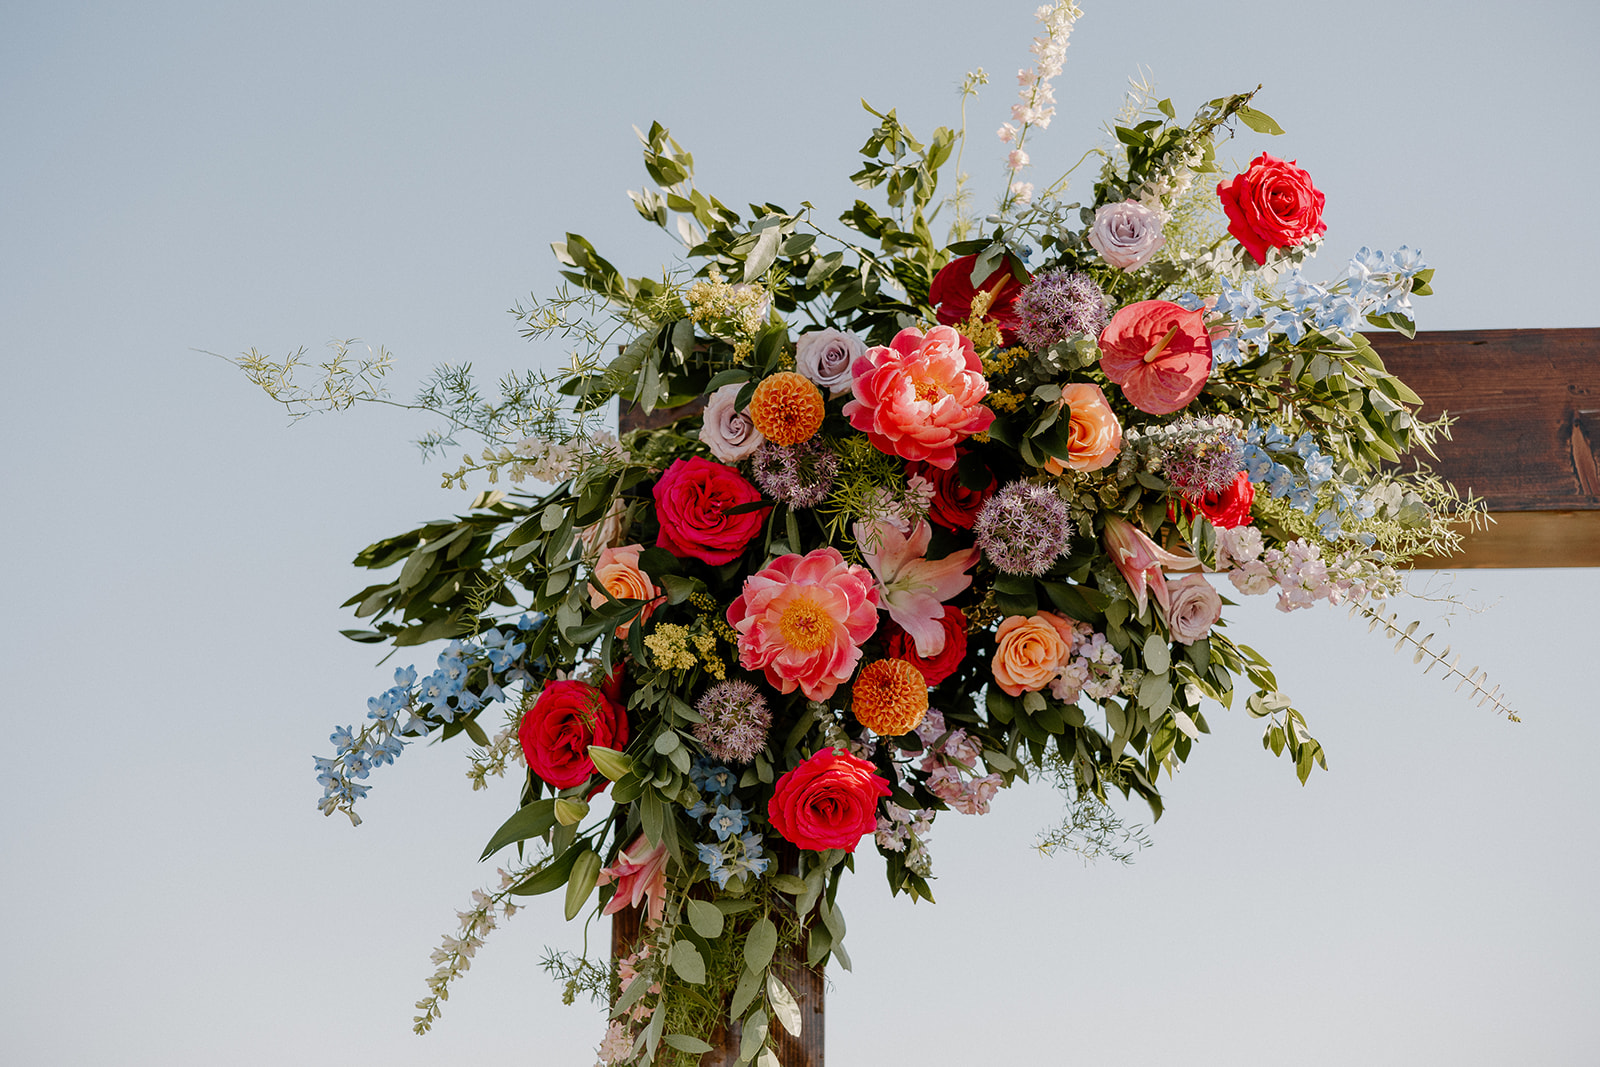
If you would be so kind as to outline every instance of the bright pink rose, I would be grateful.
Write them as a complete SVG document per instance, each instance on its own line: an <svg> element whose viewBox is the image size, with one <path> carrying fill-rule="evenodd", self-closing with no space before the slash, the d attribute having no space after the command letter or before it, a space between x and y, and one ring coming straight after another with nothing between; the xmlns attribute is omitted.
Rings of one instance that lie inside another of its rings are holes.
<svg viewBox="0 0 1600 1067"><path fill-rule="evenodd" d="M653 487L660 529L656 545L680 557L693 557L713 565L725 564L739 557L761 530L768 510L764 508L729 515L728 509L761 501L761 493L733 468L697 456L672 462Z"/></svg>
<svg viewBox="0 0 1600 1067"><path fill-rule="evenodd" d="M925 333L912 327L899 332L888 347L872 347L853 365L853 398L842 409L854 428L866 433L873 446L885 453L947 469L956 463L955 445L964 438L987 430L995 416L982 402L988 391L972 342L947 326L937 326Z"/></svg>
<svg viewBox="0 0 1600 1067"><path fill-rule="evenodd" d="M1101 368L1111 381L1120 385L1129 402L1142 411L1162 416L1180 410L1198 395L1208 379L1212 363L1211 343L1200 310L1188 311L1176 303L1149 299L1118 310L1100 336Z"/></svg>
<svg viewBox="0 0 1600 1067"><path fill-rule="evenodd" d="M597 772L588 752L590 746L625 749L628 741L628 725L626 711L595 686L577 680L559 680L546 683L539 696L524 712L519 729L519 741L528 766L545 782L557 788L566 788L582 784Z"/></svg>
<svg viewBox="0 0 1600 1067"><path fill-rule="evenodd" d="M1292 161L1283 161L1264 152L1254 160L1245 172L1219 183L1217 192L1229 221L1229 231L1259 264L1265 264L1270 247L1292 248L1327 232L1321 216L1325 203L1324 194L1314 188L1309 174Z"/></svg>
<svg viewBox="0 0 1600 1067"><path fill-rule="evenodd" d="M769 820L784 839L799 847L812 850L839 849L853 852L862 837L876 829L878 799L891 794L889 783L877 773L873 764L839 750L824 749L779 778L768 806Z"/></svg>
<svg viewBox="0 0 1600 1067"><path fill-rule="evenodd" d="M851 677L862 654L859 646L872 635L878 624L879 597L872 574L864 567L847 563L837 549L826 547L801 555L785 555L745 581L742 593L727 610L727 621L737 632L741 666L748 670L763 670L770 684L787 694L799 687L809 700L826 700Z"/></svg>

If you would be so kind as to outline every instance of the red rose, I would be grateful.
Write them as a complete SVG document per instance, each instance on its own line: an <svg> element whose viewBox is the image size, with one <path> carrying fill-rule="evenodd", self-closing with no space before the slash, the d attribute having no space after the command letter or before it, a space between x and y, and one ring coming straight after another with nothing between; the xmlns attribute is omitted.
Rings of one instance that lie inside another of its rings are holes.
<svg viewBox="0 0 1600 1067"><path fill-rule="evenodd" d="M958 449L956 466L945 469L923 462L907 464L907 476L918 475L926 479L933 485L935 496L930 506L929 519L949 529L972 530L977 513L995 492L998 487L992 472L985 471L988 485L978 491L962 486L958 474L961 453Z"/></svg>
<svg viewBox="0 0 1600 1067"><path fill-rule="evenodd" d="M737 559L760 532L769 508L761 508L729 515L728 509L761 501L760 492L733 468L698 457L673 461L653 487L660 529L656 545L680 557L692 557L717 566Z"/></svg>
<svg viewBox="0 0 1600 1067"><path fill-rule="evenodd" d="M945 325L963 324L970 318L972 301L978 290L972 283L971 275L978 256L968 255L954 260L939 271L930 287L929 300L935 307L938 322ZM1008 257L983 282L981 288L993 294L986 317L995 320L1002 332L1002 341L1007 344L1014 344L1020 321L1013 306L1027 283L1016 281Z"/></svg>
<svg viewBox="0 0 1600 1067"><path fill-rule="evenodd" d="M1232 484L1223 492L1203 495L1195 503L1197 507L1217 529L1232 528L1249 524L1255 491L1247 473L1240 471Z"/></svg>
<svg viewBox="0 0 1600 1067"><path fill-rule="evenodd" d="M960 609L951 605L944 605L944 614L941 622L945 635L945 642L941 651L928 659L917 655L914 642L904 630L892 622L885 623L887 657L908 661L919 670L930 688L938 685L956 671L965 655L967 646L967 619Z"/></svg>
<svg viewBox="0 0 1600 1067"><path fill-rule="evenodd" d="M1126 399L1140 410L1161 416L1182 409L1202 391L1212 367L1212 347L1200 310L1189 311L1174 303L1149 299L1119 309L1102 332L1098 342L1102 353L1100 367L1111 381L1121 386Z"/></svg>
<svg viewBox="0 0 1600 1067"><path fill-rule="evenodd" d="M768 816L774 828L786 840L799 847L812 850L839 849L853 852L862 836L875 831L878 798L890 795L889 783L875 772L874 765L839 750L825 749L780 777L768 806Z"/></svg>
<svg viewBox="0 0 1600 1067"><path fill-rule="evenodd" d="M519 729L519 741L529 767L545 782L558 789L582 784L597 772L587 752L591 745L620 749L626 748L628 736L627 712L599 689L584 682L568 680L548 682L532 705L525 710Z"/></svg>
<svg viewBox="0 0 1600 1067"><path fill-rule="evenodd" d="M1291 248L1326 232L1321 216L1325 202L1324 194L1314 188L1309 174L1291 161L1284 161L1263 153L1254 160L1246 171L1220 183L1217 192L1229 221L1229 231L1260 265L1266 263L1268 247Z"/></svg>

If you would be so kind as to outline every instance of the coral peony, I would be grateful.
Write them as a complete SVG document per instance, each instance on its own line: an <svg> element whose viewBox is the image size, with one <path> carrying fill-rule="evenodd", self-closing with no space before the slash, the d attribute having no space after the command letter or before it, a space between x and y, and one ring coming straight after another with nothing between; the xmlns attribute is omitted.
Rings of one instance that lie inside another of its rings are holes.
<svg viewBox="0 0 1600 1067"><path fill-rule="evenodd" d="M1212 364L1211 342L1200 310L1189 311L1169 301L1149 300L1129 305L1117 312L1100 336L1101 368L1111 381L1120 385L1129 402L1142 411L1162 416L1180 410L1198 395L1208 379Z"/></svg>
<svg viewBox="0 0 1600 1067"><path fill-rule="evenodd" d="M728 609L727 620L739 634L738 645L741 665L749 670L763 670L770 684L787 694L799 687L809 700L826 700L849 679L861 657L860 645L877 629L878 593L871 573L866 568L847 563L837 549L828 546L807 553L783 555L745 581L742 593Z"/></svg>
<svg viewBox="0 0 1600 1067"><path fill-rule="evenodd" d="M872 347L854 364L853 398L843 408L853 427L867 434L873 446L886 453L948 469L956 463L955 445L968 436L988 430L995 416L982 402L988 391L972 342L945 325L923 332L912 327L899 332L888 347Z"/></svg>

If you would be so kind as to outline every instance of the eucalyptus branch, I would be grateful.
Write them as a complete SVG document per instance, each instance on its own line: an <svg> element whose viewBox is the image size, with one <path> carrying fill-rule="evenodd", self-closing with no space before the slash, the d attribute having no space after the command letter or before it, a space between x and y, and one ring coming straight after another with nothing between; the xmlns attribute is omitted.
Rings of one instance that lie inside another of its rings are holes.
<svg viewBox="0 0 1600 1067"><path fill-rule="evenodd" d="M1361 615L1369 620L1368 633L1382 626L1386 637L1396 637L1394 652L1406 647L1414 648L1413 663L1429 662L1423 673L1427 674L1436 666L1444 668L1443 677L1447 680L1452 676L1459 678L1456 692L1470 685L1467 700L1477 697L1479 707L1491 704L1511 721L1520 722L1520 716L1499 697L1500 687L1488 688L1488 676L1475 666L1463 673L1459 668L1461 654L1446 662L1452 650L1448 645L1440 652L1428 647L1435 634L1430 633L1419 640L1414 636L1420 625L1420 620L1414 620L1403 627L1398 623L1398 616L1395 612L1384 613L1385 605L1382 601L1372 606L1357 602L1352 604L1351 616Z"/></svg>

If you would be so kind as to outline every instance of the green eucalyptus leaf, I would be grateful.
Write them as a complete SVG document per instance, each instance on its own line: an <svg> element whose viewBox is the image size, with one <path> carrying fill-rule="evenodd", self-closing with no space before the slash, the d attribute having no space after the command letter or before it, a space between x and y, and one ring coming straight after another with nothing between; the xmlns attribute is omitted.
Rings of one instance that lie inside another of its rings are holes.
<svg viewBox="0 0 1600 1067"><path fill-rule="evenodd" d="M714 905L705 901L691 899L686 902L686 909L691 927L699 934L708 940L716 938L721 935L724 925L723 913Z"/></svg>
<svg viewBox="0 0 1600 1067"><path fill-rule="evenodd" d="M776 950L778 935L776 927L770 919L763 917L752 928L746 939L744 947L744 957L749 968L754 971L763 971L770 963Z"/></svg>
<svg viewBox="0 0 1600 1067"><path fill-rule="evenodd" d="M792 1036L799 1037L801 1032L801 1016L799 1007L793 995L776 974L769 972L766 981L768 1002L776 1019Z"/></svg>
<svg viewBox="0 0 1600 1067"><path fill-rule="evenodd" d="M690 941L681 939L671 946L669 957L670 966L679 977L691 984L704 984L706 977L706 968L704 960L699 951Z"/></svg>

